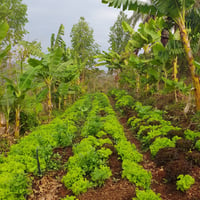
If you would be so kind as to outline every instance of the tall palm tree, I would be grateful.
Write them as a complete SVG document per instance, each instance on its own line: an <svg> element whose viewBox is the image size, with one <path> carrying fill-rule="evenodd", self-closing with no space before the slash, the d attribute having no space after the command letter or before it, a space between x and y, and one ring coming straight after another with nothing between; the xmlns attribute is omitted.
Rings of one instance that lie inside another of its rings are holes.
<svg viewBox="0 0 200 200"><path fill-rule="evenodd" d="M102 3L105 3L112 7L119 8L122 6L124 10L128 9L129 10L133 10L138 12L150 14L150 15L165 16L172 18L175 23L177 24L180 31L181 39L184 47L186 58L188 62L188 65L190 73L192 78L196 103L196 108L199 112L200 108L200 83L199 78L196 72L196 69L194 63L194 59L186 27L186 18L185 20L186 10L187 10L191 9L195 2L195 0L152 0L151 3L152 4L148 3L138 0L102 0Z"/></svg>

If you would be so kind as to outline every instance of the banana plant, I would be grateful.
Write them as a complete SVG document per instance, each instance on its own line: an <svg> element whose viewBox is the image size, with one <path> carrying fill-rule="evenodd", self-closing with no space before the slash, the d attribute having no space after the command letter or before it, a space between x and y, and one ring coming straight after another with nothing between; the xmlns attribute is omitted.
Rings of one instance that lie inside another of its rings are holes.
<svg viewBox="0 0 200 200"><path fill-rule="evenodd" d="M6 123L5 132L7 134L9 133L9 129L10 125L9 126L10 114L11 110L14 103L14 98L13 94L11 90L8 89L10 88L4 87L3 93L1 97L0 98L0 109L3 114L3 115L5 118Z"/></svg>
<svg viewBox="0 0 200 200"><path fill-rule="evenodd" d="M176 24L177 24L180 31L181 40L183 44L186 57L194 88L194 91L196 103L196 108L199 112L200 108L200 81L197 73L196 72L196 68L194 63L194 59L187 30L186 27L186 20L185 15L186 17L186 11L190 10L193 6L195 4L195 0L151 0L151 4L138 0L102 0L102 3L108 4L108 5L116 8L120 8L122 6L124 10L131 10L152 15L160 16L164 16L172 18Z"/></svg>
<svg viewBox="0 0 200 200"><path fill-rule="evenodd" d="M30 42L26 41L22 40L24 41L19 41L16 48L16 56L20 66L21 73L23 73L24 67L24 65L28 59L31 55L37 57L42 57L43 55L42 51L41 50L41 43L36 42L38 41L34 41Z"/></svg>
<svg viewBox="0 0 200 200"><path fill-rule="evenodd" d="M1 44L3 40L6 36L9 29L9 27L7 23L8 22L0 22L0 45L2 45ZM0 46L0 65L1 63L1 62L3 59L7 54L11 47L9 44L6 48L2 49L1 46Z"/></svg>
<svg viewBox="0 0 200 200"><path fill-rule="evenodd" d="M27 93L34 88L33 83L35 82L33 82L35 75L40 68L40 66L36 67L38 68L31 68L26 71L27 72L21 73L16 73L16 80L11 79L6 77L2 77L6 82L7 93L4 94L7 95L3 98L4 100L8 117L9 119L9 115L11 107L12 106L15 111L15 130L14 132L15 138L19 138L20 132L20 113L22 110L23 105L25 97L29 94Z"/></svg>
<svg viewBox="0 0 200 200"><path fill-rule="evenodd" d="M8 23L6 21L2 21L1 23L0 21L0 66L2 61L8 53L11 47L10 45L9 45L4 48L2 48L2 44L1 46L3 40L6 36L9 29ZM4 117L3 113L0 113L0 125L1 128L1 123L3 117L4 119L3 115ZM4 113L4 104L4 102L2 106L0 106L2 108L3 108L3 110L1 109L0 108L0 112L3 111ZM7 129L8 131L7 127L10 125L6 125L6 131ZM6 115L5 117L7 118ZM3 90L2 92L4 92ZM4 94L3 95L4 97Z"/></svg>
<svg viewBox="0 0 200 200"><path fill-rule="evenodd" d="M62 59L63 55L63 49L59 47L44 56L41 60L33 59L32 58L28 61L31 66L35 67L40 66L40 70L37 74L38 78L41 78L44 82L48 91L47 97L48 109L48 113L49 119L50 121L53 106L52 99L52 89L55 83L59 85L61 81L68 82L72 80L76 75L77 70L78 72L78 68L77 66L73 64L73 60L71 59L65 62L64 63Z"/></svg>
<svg viewBox="0 0 200 200"><path fill-rule="evenodd" d="M140 83L141 75L145 75L146 90L148 93L149 89L149 82L152 78L152 74L154 77L158 78L158 84L161 79L161 78L153 73L150 72L156 71L152 68L158 67L155 70L161 74L161 72L165 66L167 60L162 59L165 61L163 65L159 62L156 63L157 66L155 66L155 57L152 53L154 48L159 45L160 48L160 46L165 49L162 45L160 40L162 29L163 29L164 21L162 18L156 18L155 20L151 19L147 22L143 24L143 23L140 24L137 32L134 31L127 23L123 22L123 26L124 30L129 32L131 34L131 38L126 48L127 54L128 55L132 55L127 58L129 65L134 67L136 70L136 89L138 93L140 89ZM143 53L142 53L138 56L132 53L132 54L129 52L133 52L137 49L142 49ZM154 61L154 65L153 63L152 61Z"/></svg>
<svg viewBox="0 0 200 200"><path fill-rule="evenodd" d="M97 66L105 66L109 69L108 70L112 72L112 71L117 70L122 70L122 66L121 66L123 63L123 59L122 61L121 55L116 52L112 50L108 50L110 51L108 52L103 51L103 53L96 56L94 57L98 59L98 64L94 65Z"/></svg>

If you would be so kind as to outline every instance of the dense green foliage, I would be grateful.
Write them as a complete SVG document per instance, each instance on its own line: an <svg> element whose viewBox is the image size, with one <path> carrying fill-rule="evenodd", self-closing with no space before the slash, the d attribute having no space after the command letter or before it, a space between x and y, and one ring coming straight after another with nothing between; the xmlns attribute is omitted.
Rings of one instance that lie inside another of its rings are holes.
<svg viewBox="0 0 200 200"><path fill-rule="evenodd" d="M0 21L4 20L6 19L9 26L10 27L8 36L7 37L4 41L6 43L14 42L15 43L23 38L23 37L26 32L25 28L25 24L28 22L27 15L27 6L21 2L23 1L21 0L8 0L10 1L5 0L1 0L0 3Z"/></svg>

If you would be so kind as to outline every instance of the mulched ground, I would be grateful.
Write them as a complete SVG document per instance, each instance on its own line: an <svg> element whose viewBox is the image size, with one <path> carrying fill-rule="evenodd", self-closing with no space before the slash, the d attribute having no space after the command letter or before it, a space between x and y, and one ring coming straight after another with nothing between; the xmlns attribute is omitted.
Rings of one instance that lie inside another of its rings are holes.
<svg viewBox="0 0 200 200"><path fill-rule="evenodd" d="M51 171L44 175L42 178L38 177L33 177L32 190L33 190L32 194L27 197L28 200L58 200L62 198L66 197L66 195L72 195L72 192L69 190L67 190L63 183L61 183L62 178L65 174L66 176L66 171L63 169L62 169L55 171ZM66 148L60 148L54 149L54 153L56 153L60 154L61 158L61 164L65 164L63 163L67 162L68 158L73 155L71 146Z"/></svg>
<svg viewBox="0 0 200 200"><path fill-rule="evenodd" d="M113 152L109 159L109 165L113 174L111 178L101 187L90 189L85 193L78 196L77 198L80 200L131 200L135 195L135 186L128 181L121 178L121 172L122 170L121 166L121 162L118 158L118 156L116 151L113 146L109 146ZM35 177L33 183L32 187L34 192L26 199L31 200L58 200L65 197L67 195L73 195L71 191L66 189L64 185L61 182L62 177L67 173L63 169L58 171L49 172L41 178ZM71 148L60 148L55 150L55 153L61 154L63 165L67 160L72 154Z"/></svg>

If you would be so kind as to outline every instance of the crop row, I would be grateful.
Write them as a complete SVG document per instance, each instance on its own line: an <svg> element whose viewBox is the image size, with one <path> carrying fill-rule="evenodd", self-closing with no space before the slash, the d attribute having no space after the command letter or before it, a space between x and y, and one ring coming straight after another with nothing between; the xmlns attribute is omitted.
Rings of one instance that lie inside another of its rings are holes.
<svg viewBox="0 0 200 200"><path fill-rule="evenodd" d="M200 150L200 132L195 132L191 130L183 130L179 127L173 126L170 121L163 120L163 116L164 112L160 110L151 108L153 106L145 106L139 102L135 102L133 98L124 90L112 90L111 95L116 99L116 108L123 112L127 110L134 112L133 117L128 118L128 124L130 125L136 136L141 142L144 150L150 150L153 159L157 156L157 160L160 159L159 164L164 164L163 157L158 157L158 152L161 150L169 150L162 155L166 155L164 159L172 162L173 158L177 159L175 155L176 151L170 150L176 147L182 148L181 151L185 151L187 156L192 153L194 149ZM187 179L193 180L188 182L194 183L193 179L187 175L185 176L179 175L175 172L176 178L182 177L182 184L184 181L185 177L189 177ZM194 158L193 157L193 162L199 163L199 156ZM176 182L180 185L180 181ZM177 186L177 188L181 188L181 186ZM172 170L171 172L171 177L172 176ZM174 153L174 155L170 155ZM182 191L184 190L182 187Z"/></svg>
<svg viewBox="0 0 200 200"><path fill-rule="evenodd" d="M89 95L78 101L71 107L60 117L55 118L50 124L37 127L34 131L27 136L23 138L16 144L11 147L10 151L7 156L0 155L0 199L5 199L13 200L17 199L21 200L26 198L26 195L31 192L31 180L30 176L31 174L43 176L42 175L45 171L50 169L54 169L56 164L52 159L54 156L53 149L57 147L63 147L72 145L73 139L79 134L81 126L82 126L87 116L87 114L91 108L92 97Z"/></svg>
<svg viewBox="0 0 200 200"><path fill-rule="evenodd" d="M143 159L142 155L137 150L135 145L130 143L127 139L124 133L123 128L119 122L114 111L111 106L109 100L106 95L102 94L96 94L93 101L91 110L89 114L85 124L82 130L81 135L86 138L82 140L79 144L74 147L74 156L69 159L67 166L68 171L67 175L63 179L66 186L71 189L76 195L80 192L84 191L98 183L95 182L93 175L96 174L98 178L101 177L100 182L102 185L104 180L110 177L111 174L106 165L106 161L111 152L103 147L102 146L105 142L110 144L112 143L109 137L112 137L113 142L115 147L122 162L122 178L127 178L130 182L134 184L141 189L136 191L137 199L143 199L147 196L152 199L160 199L159 195L157 195L150 189L151 181L151 173L147 171L139 164ZM99 150L107 153L103 153L106 160L99 156L97 149L95 155L95 146L101 149ZM80 174L73 177L75 169ZM70 182L73 178L76 180L73 184ZM98 173L94 173L94 169L98 169ZM90 180L87 180L86 177L90 177ZM93 163L93 160L97 160L95 162L96 164ZM81 189L77 192L77 188ZM82 159L85 162L81 163ZM87 169L91 167L93 169ZM79 180L77 176L81 178ZM87 155L90 153L90 156ZM77 183L79 186L77 187Z"/></svg>
<svg viewBox="0 0 200 200"><path fill-rule="evenodd" d="M169 147L175 147L176 141L183 138L190 140L194 142L194 147L198 150L200 150L200 132L196 132L188 129L183 131L180 127L174 127L170 121L163 120L164 111L159 110L157 109L153 109L152 106L146 106L142 105L142 103L134 101L133 97L127 94L127 92L123 90L113 90L111 93L114 97L116 101L116 108L123 110L130 109L134 110L136 114L133 117L129 118L128 123L137 134L137 138L142 142L144 149L149 148L153 157L156 155L160 148Z"/></svg>

